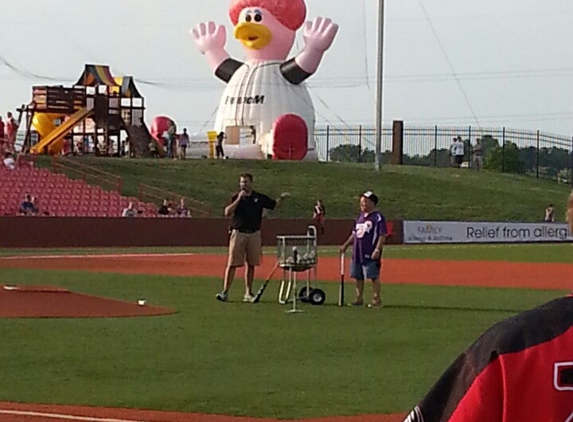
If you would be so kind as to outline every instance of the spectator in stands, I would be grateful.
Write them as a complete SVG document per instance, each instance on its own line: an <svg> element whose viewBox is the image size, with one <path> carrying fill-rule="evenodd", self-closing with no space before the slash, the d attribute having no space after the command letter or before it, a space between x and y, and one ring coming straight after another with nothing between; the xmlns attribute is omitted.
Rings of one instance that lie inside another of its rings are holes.
<svg viewBox="0 0 573 422"><path fill-rule="evenodd" d="M11 170L15 170L16 168L16 164L11 152L6 152L5 155L5 157L3 161L5 167Z"/></svg>
<svg viewBox="0 0 573 422"><path fill-rule="evenodd" d="M122 213L122 217L135 217L137 214L137 210L136 210L134 205L133 202L129 202L128 205L128 207L124 209Z"/></svg>
<svg viewBox="0 0 573 422"><path fill-rule="evenodd" d="M7 116L6 131L6 135L8 143L8 149L13 152L15 151L15 145L19 124L17 120L16 120L11 112L7 112Z"/></svg>
<svg viewBox="0 0 573 422"><path fill-rule="evenodd" d="M189 136L187 132L187 128L183 128L183 132L179 137L178 142L179 140L179 145L180 159L184 160L186 157L186 151L189 144Z"/></svg>
<svg viewBox="0 0 573 422"><path fill-rule="evenodd" d="M36 210L34 203L32 199L31 195L27 194L26 193L24 201L20 204L19 213L23 215L34 215Z"/></svg>
<svg viewBox="0 0 573 422"><path fill-rule="evenodd" d="M554 222L555 220L554 216L555 212L553 204L549 204L549 205L545 210L545 216L544 221L547 222Z"/></svg>
<svg viewBox="0 0 573 422"><path fill-rule="evenodd" d="M186 207L184 198L181 198L178 206L175 211L178 216L183 217L190 217L192 216L190 210Z"/></svg>
<svg viewBox="0 0 573 422"><path fill-rule="evenodd" d="M40 208L39 199L36 197L32 197L32 205L33 203L32 215L34 215L35 216L40 214ZM48 215L47 211L45 214L46 215Z"/></svg>
<svg viewBox="0 0 573 422"><path fill-rule="evenodd" d="M168 199L164 199L162 204L158 211L158 214L162 216L167 216L173 213L172 205Z"/></svg>

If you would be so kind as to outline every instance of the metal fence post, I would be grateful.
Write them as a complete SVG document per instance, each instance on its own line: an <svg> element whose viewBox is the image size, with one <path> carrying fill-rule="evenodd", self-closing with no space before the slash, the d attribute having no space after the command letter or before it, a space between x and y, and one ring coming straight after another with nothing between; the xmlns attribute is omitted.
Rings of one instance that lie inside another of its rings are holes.
<svg viewBox="0 0 573 422"><path fill-rule="evenodd" d="M506 135L506 129L507 128L503 127L502 140L502 159L501 168L502 174L505 170L505 153Z"/></svg>
<svg viewBox="0 0 573 422"><path fill-rule="evenodd" d="M434 167L437 167L437 154L438 150L437 146L438 142L438 127L439 126L435 125L434 132L434 152L435 150L434 159Z"/></svg>
<svg viewBox="0 0 573 422"><path fill-rule="evenodd" d="M326 130L326 162L330 162L330 158L329 135L329 125L327 125Z"/></svg>
<svg viewBox="0 0 573 422"><path fill-rule="evenodd" d="M573 136L571 139L571 166L569 169L569 178L571 182L571 190L573 190Z"/></svg>
<svg viewBox="0 0 573 422"><path fill-rule="evenodd" d="M537 130L536 137L536 177L538 180L539 176L539 168L540 162L539 164L540 152L540 132L541 131Z"/></svg>
<svg viewBox="0 0 573 422"><path fill-rule="evenodd" d="M362 125L360 125L359 128L359 143L358 148L359 146L358 153L358 163L361 163L362 153Z"/></svg>
<svg viewBox="0 0 573 422"><path fill-rule="evenodd" d="M468 144L471 145L472 133L472 129L471 124L468 129ZM467 153L469 158L469 148L464 148L464 153L465 151L464 158ZM471 161L468 157L469 165L470 167L471 165Z"/></svg>

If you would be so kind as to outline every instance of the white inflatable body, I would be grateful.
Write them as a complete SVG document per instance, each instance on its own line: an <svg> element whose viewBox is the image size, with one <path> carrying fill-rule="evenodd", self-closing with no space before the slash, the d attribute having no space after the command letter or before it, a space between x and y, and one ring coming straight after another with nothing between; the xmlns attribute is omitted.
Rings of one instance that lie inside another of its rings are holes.
<svg viewBox="0 0 573 422"><path fill-rule="evenodd" d="M315 119L315 112L312 100L305 83L296 85L288 82L281 73L280 68L282 61L258 61L252 60L244 63L235 73L229 82L221 98L215 125L215 132L225 131L230 126L245 127L254 126L256 130L258 151L246 144L235 148L231 145L227 146L229 158L247 158L260 159L265 158L273 154L273 124L281 116L287 114L296 114L305 121L308 131L308 152L305 159L317 159L316 148L314 137ZM240 147L248 149L244 151L234 151Z"/></svg>

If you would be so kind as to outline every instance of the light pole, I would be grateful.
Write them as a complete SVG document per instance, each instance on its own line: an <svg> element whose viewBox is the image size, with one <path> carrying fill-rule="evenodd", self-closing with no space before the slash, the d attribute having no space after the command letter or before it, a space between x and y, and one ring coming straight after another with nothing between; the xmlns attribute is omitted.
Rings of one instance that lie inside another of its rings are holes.
<svg viewBox="0 0 573 422"><path fill-rule="evenodd" d="M384 67L383 69L384 46L384 14L385 0L379 0L378 11L379 11L378 24L378 43L377 66L377 80L376 87L377 85L376 100L376 136L375 159L375 167L376 171L379 171L381 167L382 132L383 106L383 75Z"/></svg>

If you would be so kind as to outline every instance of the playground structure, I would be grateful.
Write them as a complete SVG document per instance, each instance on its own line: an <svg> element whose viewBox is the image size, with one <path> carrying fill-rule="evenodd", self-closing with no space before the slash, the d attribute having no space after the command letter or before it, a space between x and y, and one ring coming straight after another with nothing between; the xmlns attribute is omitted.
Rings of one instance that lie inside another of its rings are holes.
<svg viewBox="0 0 573 422"><path fill-rule="evenodd" d="M31 103L23 109L26 117L26 129L24 148L29 148L32 154L59 154L63 152L93 153L102 156L121 155L128 149L131 156L140 157L150 156L150 143L155 143L160 156L165 155L164 146L152 137L145 123L145 101L131 76L113 77L108 66L87 64L80 78L72 87L56 86L33 86Z"/></svg>

